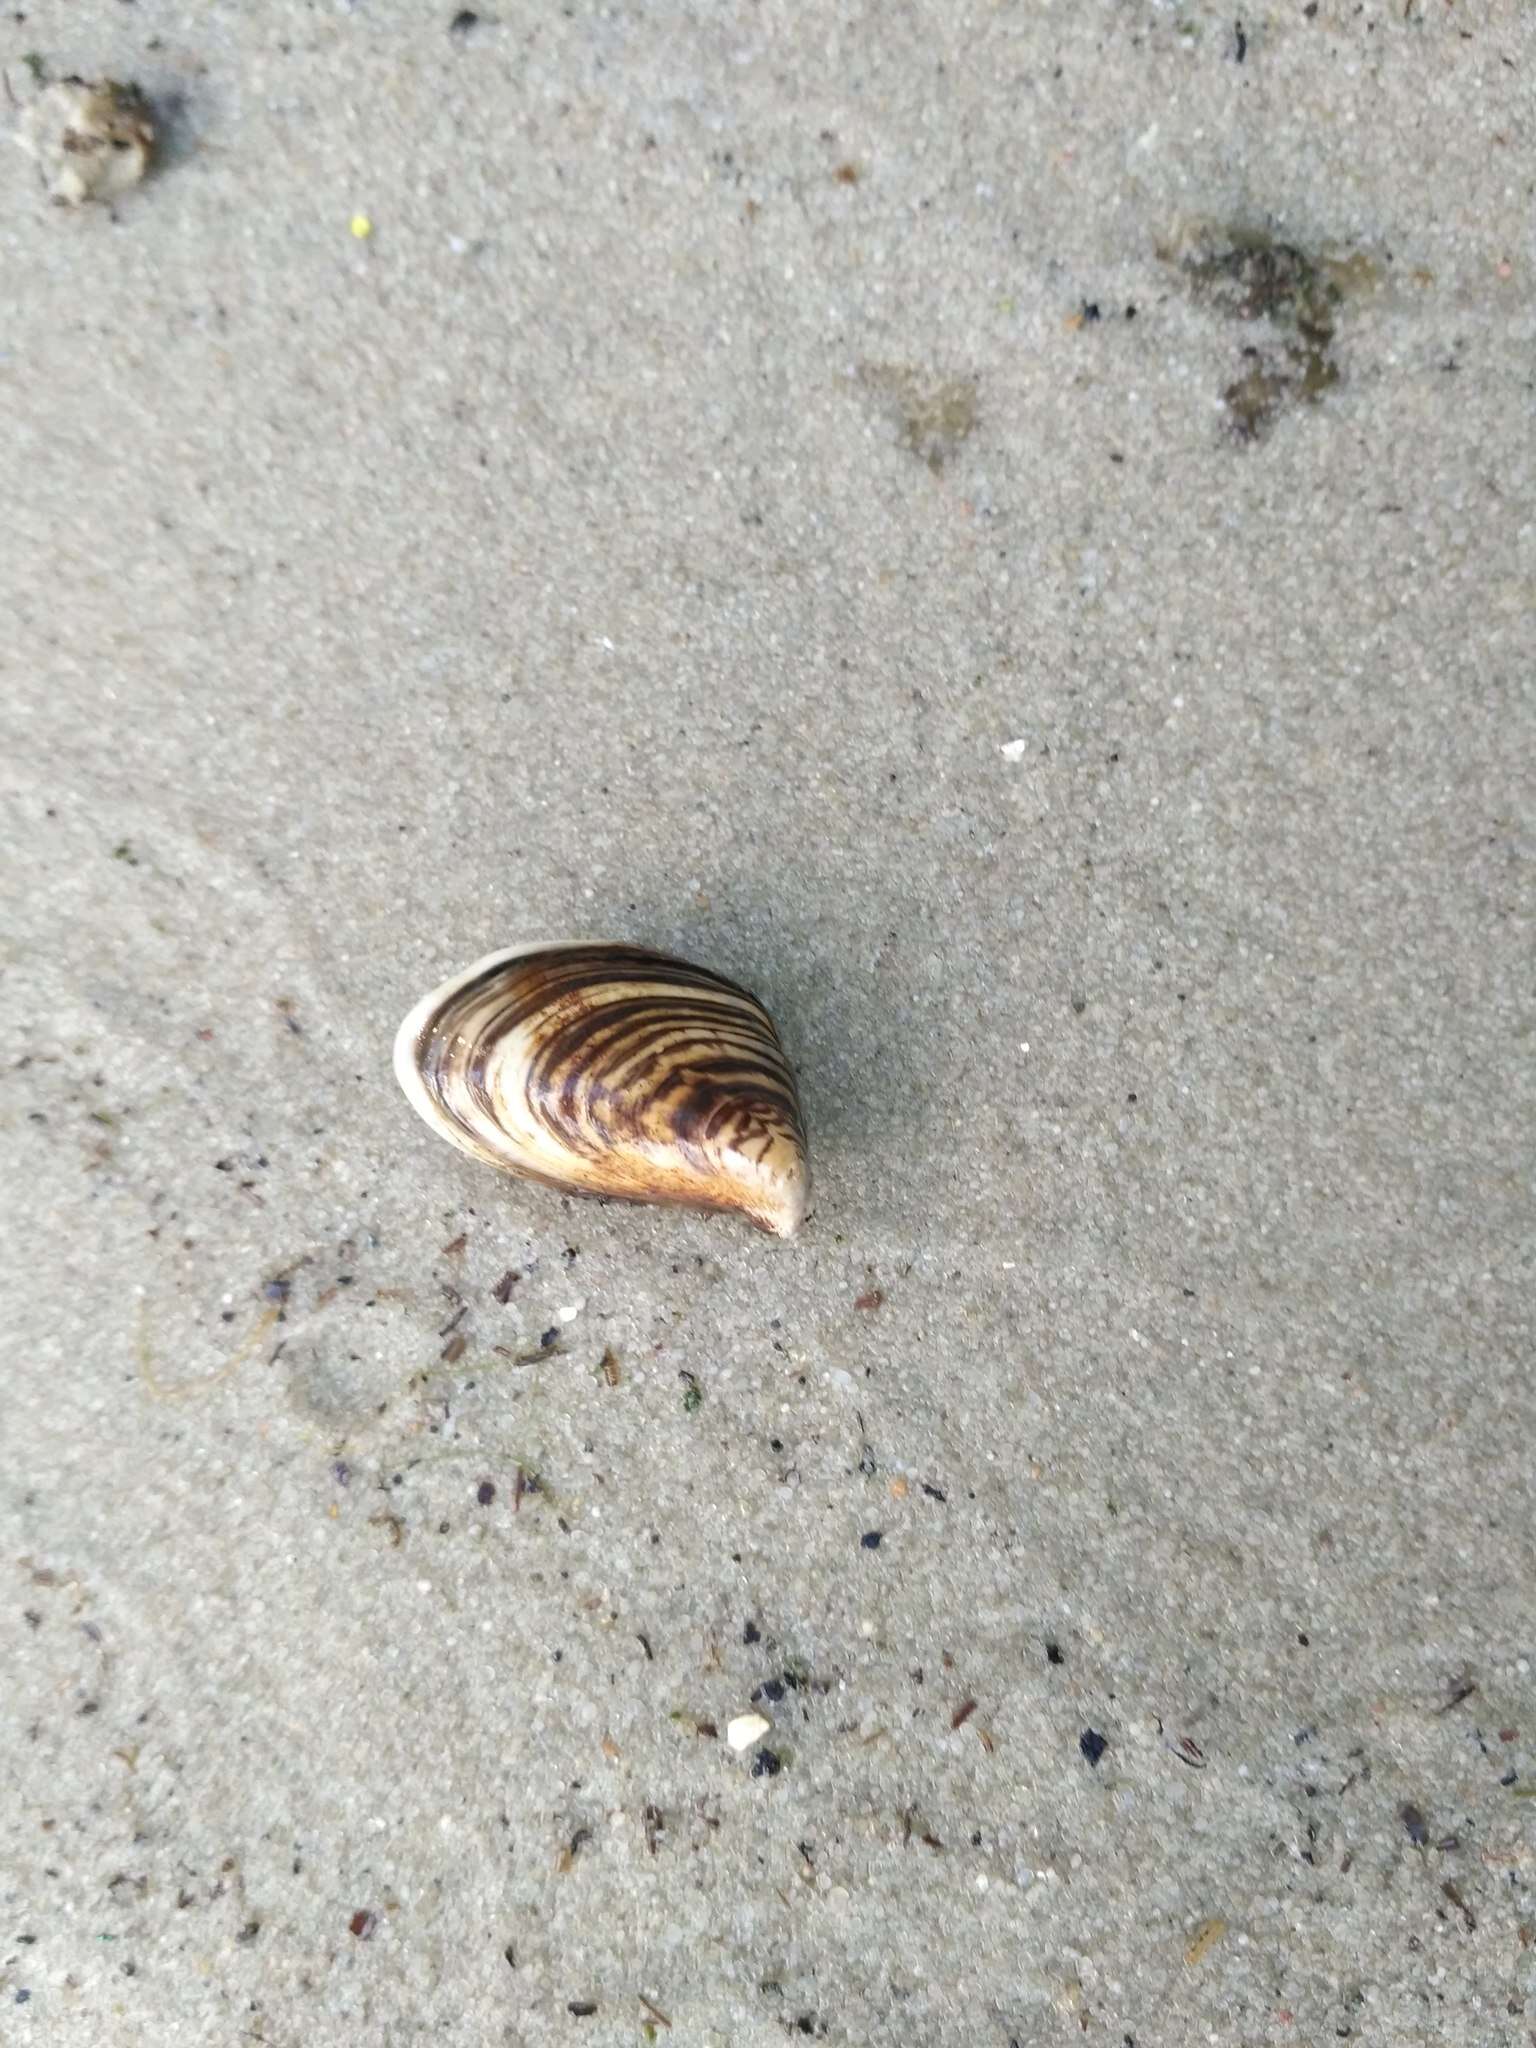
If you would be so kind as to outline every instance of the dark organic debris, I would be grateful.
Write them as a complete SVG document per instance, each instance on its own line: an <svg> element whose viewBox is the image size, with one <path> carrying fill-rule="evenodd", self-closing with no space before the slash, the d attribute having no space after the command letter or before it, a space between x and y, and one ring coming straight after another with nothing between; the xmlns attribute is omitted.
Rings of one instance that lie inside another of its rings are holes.
<svg viewBox="0 0 1536 2048"><path fill-rule="evenodd" d="M1348 292L1368 288L1376 282L1375 267L1361 255L1340 258L1316 257L1259 229L1231 228L1201 235L1177 257L1194 299L1226 319L1257 326L1263 331L1243 347L1241 372L1222 393L1237 436L1250 442L1264 435L1283 406L1315 402L1339 381L1340 369L1334 350L1339 310Z"/></svg>
<svg viewBox="0 0 1536 2048"><path fill-rule="evenodd" d="M1427 1820L1421 1809L1412 1802L1406 1802L1399 1807L1399 1818L1413 1844L1420 1847L1428 1846L1429 1832Z"/></svg>
<svg viewBox="0 0 1536 2048"><path fill-rule="evenodd" d="M758 1752L751 1766L751 1774L754 1778L771 1777L778 1775L782 1769L782 1761L778 1754L767 1748L762 1748Z"/></svg>
<svg viewBox="0 0 1536 2048"><path fill-rule="evenodd" d="M1478 1923L1474 1911L1461 1892L1454 1880L1448 1879L1442 1882L1441 1891L1448 1901L1462 1913L1465 1928L1468 1933L1476 1932Z"/></svg>
<svg viewBox="0 0 1536 2048"><path fill-rule="evenodd" d="M1079 1749L1090 1766L1096 1767L1107 1749L1109 1740L1095 1729L1084 1729L1079 1738Z"/></svg>

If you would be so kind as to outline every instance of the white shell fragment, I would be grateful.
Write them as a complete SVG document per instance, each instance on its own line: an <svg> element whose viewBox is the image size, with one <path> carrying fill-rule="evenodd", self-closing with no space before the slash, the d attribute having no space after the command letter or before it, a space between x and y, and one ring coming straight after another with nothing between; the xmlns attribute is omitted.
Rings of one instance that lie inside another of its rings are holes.
<svg viewBox="0 0 1536 2048"><path fill-rule="evenodd" d="M142 181L149 167L156 134L147 104L136 88L107 81L92 83L73 77L47 86L23 108L17 123L16 141L36 160L45 189L56 204L75 207L91 201L109 202Z"/></svg>
<svg viewBox="0 0 1536 2048"><path fill-rule="evenodd" d="M729 1747L736 1752L744 1752L770 1732L771 1722L759 1713L748 1713L733 1718L727 1725L726 1740Z"/></svg>
<svg viewBox="0 0 1536 2048"><path fill-rule="evenodd" d="M483 1162L569 1192L739 1212L766 1232L789 1237L802 1221L809 1186L805 1139L794 1079L771 1019L755 997L723 976L643 947L613 942L564 942L511 948L485 957L425 997L407 1016L396 1038L394 1064L400 1087L423 1119L450 1143Z"/></svg>

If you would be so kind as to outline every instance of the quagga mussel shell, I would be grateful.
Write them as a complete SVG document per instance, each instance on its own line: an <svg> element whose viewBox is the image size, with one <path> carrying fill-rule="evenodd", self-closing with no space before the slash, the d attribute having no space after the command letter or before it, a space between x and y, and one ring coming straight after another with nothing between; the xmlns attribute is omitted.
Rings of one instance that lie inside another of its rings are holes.
<svg viewBox="0 0 1536 2048"><path fill-rule="evenodd" d="M581 941L514 946L486 956L424 997L403 1021L395 1043L395 1072L408 1101L438 1134L478 1160L564 1191L741 1213L766 1232L789 1237L802 1222L809 1186L805 1136L794 1078L770 1016L752 994L720 974L638 945Z"/></svg>

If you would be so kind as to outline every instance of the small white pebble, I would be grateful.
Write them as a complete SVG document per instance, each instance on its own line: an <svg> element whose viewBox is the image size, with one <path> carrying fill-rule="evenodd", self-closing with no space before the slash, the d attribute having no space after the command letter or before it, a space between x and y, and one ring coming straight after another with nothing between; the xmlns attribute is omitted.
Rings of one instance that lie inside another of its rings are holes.
<svg viewBox="0 0 1536 2048"><path fill-rule="evenodd" d="M576 1319L580 1315L586 1304L584 1299L576 1302L562 1306L557 1311L557 1319L564 1324L568 1324Z"/></svg>
<svg viewBox="0 0 1536 2048"><path fill-rule="evenodd" d="M748 1713L733 1718L728 1724L726 1734L727 1745L734 1751L740 1753L751 1747L770 1731L771 1724L762 1714Z"/></svg>
<svg viewBox="0 0 1536 2048"><path fill-rule="evenodd" d="M1009 742L1000 744L999 750L1005 759L1010 762L1015 762L1021 759L1026 750L1028 743L1025 738L1018 738Z"/></svg>
<svg viewBox="0 0 1536 2048"><path fill-rule="evenodd" d="M69 78L46 87L22 110L14 139L35 159L47 194L56 204L73 207L92 201L108 203L142 180L149 166L156 134L147 105L135 88L104 80L96 84Z"/></svg>

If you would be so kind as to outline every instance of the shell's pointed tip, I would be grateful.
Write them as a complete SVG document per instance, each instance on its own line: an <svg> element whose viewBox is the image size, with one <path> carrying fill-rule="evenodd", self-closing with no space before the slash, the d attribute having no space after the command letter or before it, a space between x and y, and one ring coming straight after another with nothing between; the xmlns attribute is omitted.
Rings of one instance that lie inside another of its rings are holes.
<svg viewBox="0 0 1536 2048"><path fill-rule="evenodd" d="M805 1218L808 1194L807 1182L803 1170L776 1187L769 1197L754 1208L754 1217L766 1232L782 1239L788 1239L797 1234Z"/></svg>

